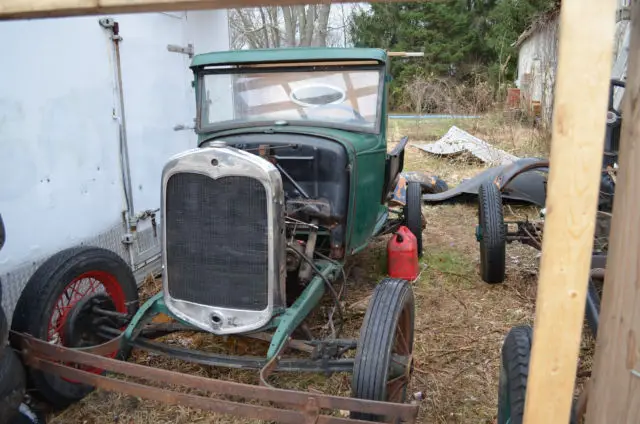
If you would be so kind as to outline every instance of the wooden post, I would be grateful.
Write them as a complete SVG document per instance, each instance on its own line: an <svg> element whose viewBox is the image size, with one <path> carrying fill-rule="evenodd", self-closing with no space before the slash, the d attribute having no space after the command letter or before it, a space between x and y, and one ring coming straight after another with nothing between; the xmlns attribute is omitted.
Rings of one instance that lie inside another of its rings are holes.
<svg viewBox="0 0 640 424"><path fill-rule="evenodd" d="M614 215L610 237L610 248L608 256L599 330L586 418L588 423L637 423L640 418L640 344L640 268L638 264L640 257L640 214L638 210L640 195L640 111L638 103L640 95L640 3L636 0L633 2L628 65L628 78L622 105L623 118L619 156L620 168L617 180L614 204Z"/></svg>
<svg viewBox="0 0 640 424"><path fill-rule="evenodd" d="M589 269L592 250L603 149L607 100L612 61L616 0L563 0L561 4L560 25L559 58L554 99L553 133L541 265L537 297L534 335L525 408L525 424L557 424L569 422L583 320Z"/></svg>
<svg viewBox="0 0 640 424"><path fill-rule="evenodd" d="M34 18L91 15L114 13L129 13L208 9L218 9L252 7L267 5L302 5L306 4L352 2L352 0L0 0L0 20ZM383 0L388 2L402 0ZM443 1L441 0L427 0L431 1Z"/></svg>

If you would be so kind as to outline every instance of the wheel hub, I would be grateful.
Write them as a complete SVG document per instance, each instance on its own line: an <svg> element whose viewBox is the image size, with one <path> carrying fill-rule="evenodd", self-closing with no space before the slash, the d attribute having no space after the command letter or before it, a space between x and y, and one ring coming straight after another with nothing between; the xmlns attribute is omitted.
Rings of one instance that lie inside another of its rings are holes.
<svg viewBox="0 0 640 424"><path fill-rule="evenodd" d="M96 313L97 308L104 310L115 312L116 308L111 298L106 293L97 293L81 299L73 306L66 317L62 332L62 336L65 346L72 347L83 347L96 345L101 343L106 339L100 336L101 333L100 328L104 326L110 327L116 329L119 327L116 319Z"/></svg>
<svg viewBox="0 0 640 424"><path fill-rule="evenodd" d="M389 374L389 380L401 377L406 377L408 382L413 370L413 359L412 355L403 355L393 354L390 365Z"/></svg>

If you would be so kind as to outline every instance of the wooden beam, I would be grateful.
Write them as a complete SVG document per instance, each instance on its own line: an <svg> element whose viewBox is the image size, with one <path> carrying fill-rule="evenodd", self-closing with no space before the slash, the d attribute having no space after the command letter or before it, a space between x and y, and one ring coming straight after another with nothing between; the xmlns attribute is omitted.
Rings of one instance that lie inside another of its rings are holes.
<svg viewBox="0 0 640 424"><path fill-rule="evenodd" d="M593 241L603 147L608 88L611 71L615 20L615 0L563 0L561 4L560 23L559 57L554 99L553 131L542 256L537 298L534 335L525 408L525 424L569 423L570 414L584 314L588 277Z"/></svg>
<svg viewBox="0 0 640 424"><path fill-rule="evenodd" d="M0 20L34 18L109 14L120 13L130 13L214 9L253 7L267 5L295 5L333 3L349 3L353 0L0 0ZM387 2L399 1L401 0L383 0Z"/></svg>
<svg viewBox="0 0 640 424"><path fill-rule="evenodd" d="M640 415L640 374L636 374L640 369L640 269L638 265L640 254L640 215L638 208L640 197L640 110L637 103L640 96L640 5L637 0L633 2L628 67L628 78L622 105L623 118L619 157L620 167L617 179L613 220L610 237L610 248L608 257L597 344L586 418L588 423L637 423Z"/></svg>

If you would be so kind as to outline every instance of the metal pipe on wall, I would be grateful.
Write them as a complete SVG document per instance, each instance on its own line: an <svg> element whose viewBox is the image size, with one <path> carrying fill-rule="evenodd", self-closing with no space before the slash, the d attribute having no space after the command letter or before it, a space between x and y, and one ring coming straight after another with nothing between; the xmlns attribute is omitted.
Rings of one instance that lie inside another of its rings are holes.
<svg viewBox="0 0 640 424"><path fill-rule="evenodd" d="M126 207L126 215L127 227L129 231L135 231L137 223L134 207L130 168L129 153L127 137L126 118L121 66L120 45L122 38L119 34L119 24L111 18L104 18L99 20L100 25L111 32L111 38L114 48L116 82L116 90L118 99L119 117L118 115L119 129L119 150L123 185Z"/></svg>

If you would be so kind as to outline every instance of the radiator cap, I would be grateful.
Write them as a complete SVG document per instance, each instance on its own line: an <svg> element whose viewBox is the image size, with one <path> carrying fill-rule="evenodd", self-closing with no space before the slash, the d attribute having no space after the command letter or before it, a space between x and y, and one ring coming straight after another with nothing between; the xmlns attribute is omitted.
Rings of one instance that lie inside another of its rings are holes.
<svg viewBox="0 0 640 424"><path fill-rule="evenodd" d="M227 143L224 141L220 140L216 140L210 144L211 147L222 148L227 147Z"/></svg>

